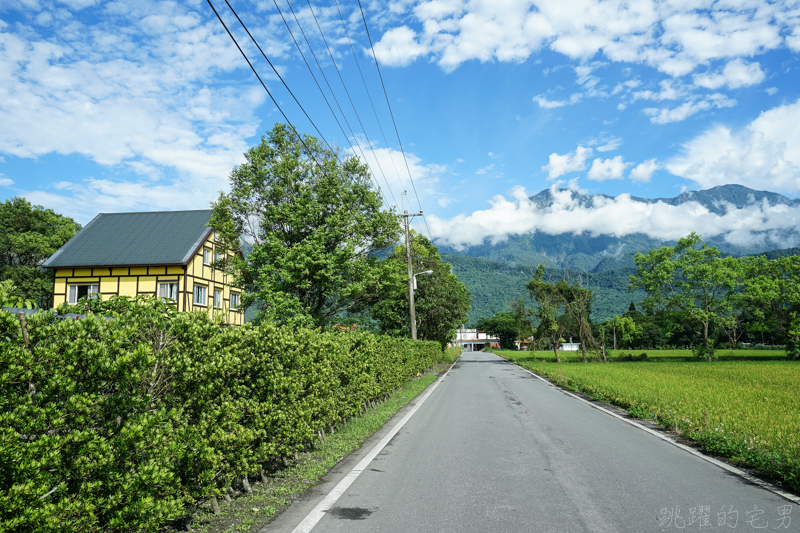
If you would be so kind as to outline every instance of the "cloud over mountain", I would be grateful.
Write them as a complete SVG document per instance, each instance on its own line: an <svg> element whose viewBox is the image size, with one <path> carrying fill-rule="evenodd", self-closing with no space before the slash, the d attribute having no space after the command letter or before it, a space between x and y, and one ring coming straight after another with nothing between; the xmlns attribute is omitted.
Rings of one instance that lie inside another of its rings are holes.
<svg viewBox="0 0 800 533"><path fill-rule="evenodd" d="M639 233L661 241L675 240L695 231L707 238L716 237L736 246L751 246L773 242L783 247L796 245L799 239L796 231L800 222L800 206L793 204L776 204L767 200L753 201L741 206L720 202L713 209L697 201L684 201L675 205L662 200L650 201L635 198L628 194L611 197L600 195L589 196L576 188L560 189L555 185L549 189L550 202L544 205L534 200L521 185L511 190L511 199L498 194L490 200L490 208L446 219L430 216L428 220L433 235L438 243L460 248L482 244L486 240L493 244L503 241L512 235L520 235L536 231L551 235L574 234L605 235L619 238Z"/></svg>

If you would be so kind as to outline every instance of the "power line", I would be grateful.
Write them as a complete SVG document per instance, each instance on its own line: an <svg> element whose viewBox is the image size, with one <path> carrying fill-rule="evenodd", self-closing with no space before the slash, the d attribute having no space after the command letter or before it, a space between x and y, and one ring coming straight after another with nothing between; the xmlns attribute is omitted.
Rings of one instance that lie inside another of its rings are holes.
<svg viewBox="0 0 800 533"><path fill-rule="evenodd" d="M267 56L238 14L228 0L225 1L229 8L264 58L302 111L336 159L340 164L342 163L336 152L313 121L297 98L291 90L279 72ZM389 209L384 200L384 205Z"/></svg>
<svg viewBox="0 0 800 533"><path fill-rule="evenodd" d="M371 141L370 141L350 94L348 90L325 37L322 29L311 5L310 0L306 0L317 27L319 31L338 76L352 107L367 142L372 152L373 156L381 169L382 173L382 168L380 164ZM291 5L289 0L286 1ZM389 186L387 179L387 187Z"/></svg>
<svg viewBox="0 0 800 533"><path fill-rule="evenodd" d="M314 122L288 86L280 74L266 55L263 50L239 16L228 0L225 0L225 2L238 21L264 58L292 97L321 138L331 151L339 162L341 163L331 145L330 145Z"/></svg>
<svg viewBox="0 0 800 533"><path fill-rule="evenodd" d="M349 43L353 57L357 67L374 115L385 144L388 150L389 145L380 121L377 114L370 92L368 88L350 37L337 0L334 0L341 22ZM402 179L394 161L391 150L389 150L389 155L396 174L400 182L401 188L405 188Z"/></svg>
<svg viewBox="0 0 800 533"><path fill-rule="evenodd" d="M211 2L211 0L207 0L207 2L214 12L220 22L246 61L268 95L281 114L305 148L310 156L313 154L297 131L269 90L245 53ZM315 157L312 159L319 165Z"/></svg>
<svg viewBox="0 0 800 533"><path fill-rule="evenodd" d="M302 137L297 131L295 127L289 119L269 90L245 53L235 38L210 0L206 0L225 30L234 43L269 96L287 123L316 165L325 175L327 172L314 155ZM338 160L338 156L334 153L334 157Z"/></svg>
<svg viewBox="0 0 800 533"><path fill-rule="evenodd" d="M361 0L357 0L361 12L364 25L367 34L375 64L377 69L383 90L387 104L397 137L412 186L421 211L422 209L421 204L419 199L407 159L400 138L399 133L385 86L374 49L374 46L370 35ZM431 242L433 239L425 218L423 217Z"/></svg>
<svg viewBox="0 0 800 533"><path fill-rule="evenodd" d="M362 156L369 166L368 160L366 156L341 107L320 64L300 23L291 5L287 1L294 18L320 71L343 118L355 141ZM355 153L355 148L354 148L337 117L325 94L311 68L283 14L276 0L272 0L301 56L323 97L340 129ZM396 206L397 202L380 165L376 158L377 164ZM380 192L380 186L374 176L374 172L371 173Z"/></svg>

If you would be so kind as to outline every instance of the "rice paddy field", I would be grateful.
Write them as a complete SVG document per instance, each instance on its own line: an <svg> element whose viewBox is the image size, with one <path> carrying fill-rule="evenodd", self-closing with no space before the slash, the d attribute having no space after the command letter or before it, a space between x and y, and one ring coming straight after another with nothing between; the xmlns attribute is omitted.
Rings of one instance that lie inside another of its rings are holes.
<svg viewBox="0 0 800 533"><path fill-rule="evenodd" d="M707 452L759 470L762 474L796 494L800 493L800 361L789 361L781 351L761 350L718 351L719 360L710 363L694 358L690 350L618 351L610 354L611 363L582 363L580 353L562 354L562 363L556 363L553 352L494 351L500 355L536 372L563 386L590 394L593 398L627 408L632 416L654 419L663 426L701 443Z"/></svg>

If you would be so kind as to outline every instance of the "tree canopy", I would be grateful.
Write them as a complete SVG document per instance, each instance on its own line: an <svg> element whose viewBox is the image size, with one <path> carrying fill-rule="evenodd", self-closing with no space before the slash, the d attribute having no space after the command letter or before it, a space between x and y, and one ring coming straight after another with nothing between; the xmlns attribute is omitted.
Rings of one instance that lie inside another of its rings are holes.
<svg viewBox="0 0 800 533"><path fill-rule="evenodd" d="M32 300L41 308L50 308L53 289L53 271L41 269L42 264L82 228L72 219L40 206L34 206L24 198L15 197L0 204L0 280L11 280L14 287L12 296Z"/></svg>
<svg viewBox="0 0 800 533"><path fill-rule="evenodd" d="M506 350L515 350L516 346L515 342L518 338L518 322L514 312L498 313L492 317L480 319L475 327L479 330L499 338L500 348Z"/></svg>
<svg viewBox="0 0 800 533"><path fill-rule="evenodd" d="M220 232L227 249L239 249L241 238L250 250L244 257L237 256L224 265L248 293L242 305L257 303L257 318L322 326L333 322L344 313L360 310L375 303L376 287L381 287L389 273L375 253L396 243L400 233L398 216L393 211L383 209L380 192L372 187L367 166L354 156L342 159L312 136L298 137L289 126L278 122L258 144L245 153L245 162L234 168L230 175L231 192L221 193L214 205L210 224Z"/></svg>
<svg viewBox="0 0 800 533"><path fill-rule="evenodd" d="M642 305L647 309L662 309L671 314L677 327L684 323L694 324L702 340L702 353L708 360L712 359L714 350L710 335L712 326L720 323L731 310L734 295L741 282L740 261L732 257L723 258L717 248L708 246L696 232L678 240L677 246L662 246L645 254L637 253L634 259L638 268L637 273L631 277L630 286L632 290L642 288L649 293Z"/></svg>
<svg viewBox="0 0 800 533"><path fill-rule="evenodd" d="M432 275L422 275L417 277L418 287L415 291L415 307L418 338L439 342L443 347L454 338L458 327L466 321L470 309L471 299L470 293L452 272L448 263L443 263L436 247L430 240L412 230L410 233L412 265L415 272L431 270ZM396 336L410 336L410 328L407 289L407 262L405 244L399 244L385 261L385 265L392 273L392 285L385 284L381 299L374 304L370 313L385 333Z"/></svg>

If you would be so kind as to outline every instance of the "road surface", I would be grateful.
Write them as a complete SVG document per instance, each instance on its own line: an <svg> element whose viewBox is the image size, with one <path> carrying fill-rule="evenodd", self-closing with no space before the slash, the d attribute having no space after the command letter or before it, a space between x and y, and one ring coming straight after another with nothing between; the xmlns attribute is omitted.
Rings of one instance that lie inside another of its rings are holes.
<svg viewBox="0 0 800 533"><path fill-rule="evenodd" d="M800 506L596 408L490 353L465 353L400 430L311 529L314 533L345 532L585 532L596 533L678 531L800 531ZM297 502L262 531L292 531L402 416L402 411L361 450L338 465L323 483Z"/></svg>

